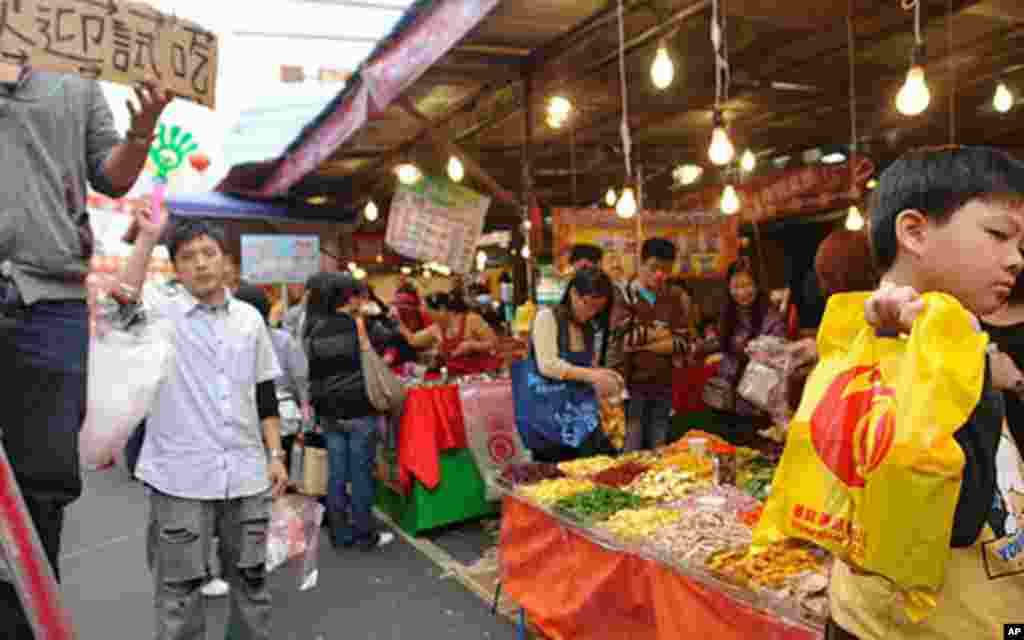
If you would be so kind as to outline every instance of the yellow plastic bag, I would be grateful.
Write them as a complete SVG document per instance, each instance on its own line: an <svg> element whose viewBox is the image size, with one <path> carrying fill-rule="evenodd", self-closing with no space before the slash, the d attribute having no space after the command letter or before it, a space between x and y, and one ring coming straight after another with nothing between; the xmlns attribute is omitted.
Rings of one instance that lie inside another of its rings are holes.
<svg viewBox="0 0 1024 640"><path fill-rule="evenodd" d="M832 296L818 335L819 363L807 381L801 404L790 426L786 447L773 482L772 492L754 535L755 550L789 536L819 543L858 570L885 576L905 593L904 608L912 620L921 620L936 605L935 596L942 586L965 457L952 436L968 419L980 399L983 384L987 336L974 330L969 313L954 299L942 294L927 294L925 310L916 321L908 338L879 338L863 319L867 293Z"/></svg>

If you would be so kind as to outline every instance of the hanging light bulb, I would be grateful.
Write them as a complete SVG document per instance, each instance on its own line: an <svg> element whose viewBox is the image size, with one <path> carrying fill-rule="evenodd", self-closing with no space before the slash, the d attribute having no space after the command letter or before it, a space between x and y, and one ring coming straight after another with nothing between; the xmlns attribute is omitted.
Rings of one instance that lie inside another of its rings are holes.
<svg viewBox="0 0 1024 640"><path fill-rule="evenodd" d="M624 188L616 206L616 212L619 217L625 219L630 219L636 215L638 207L634 187L628 183Z"/></svg>
<svg viewBox="0 0 1024 640"><path fill-rule="evenodd" d="M529 259L531 255L529 245L524 245L521 252L523 259Z"/></svg>
<svg viewBox="0 0 1024 640"><path fill-rule="evenodd" d="M357 264L354 262L349 262L347 266L349 271L354 272L357 268Z"/></svg>
<svg viewBox="0 0 1024 640"><path fill-rule="evenodd" d="M924 69L920 65L914 64L909 70L904 84L897 95L896 105L899 112L907 116L917 116L926 110L930 102L930 92L926 84Z"/></svg>
<svg viewBox="0 0 1024 640"><path fill-rule="evenodd" d="M756 167L757 160L755 155L749 148L741 156L741 168L744 172L751 173Z"/></svg>
<svg viewBox="0 0 1024 640"><path fill-rule="evenodd" d="M412 270L410 267L406 266L401 268L401 272L403 275L407 275L407 276L412 274Z"/></svg>
<svg viewBox="0 0 1024 640"><path fill-rule="evenodd" d="M484 251L480 250L476 256L476 263L478 271L484 271L486 267L487 261L487 256Z"/></svg>
<svg viewBox="0 0 1024 640"><path fill-rule="evenodd" d="M686 164L676 168L673 172L673 178L680 184L685 186L692 185L700 179L704 171L699 165L690 164Z"/></svg>
<svg viewBox="0 0 1024 640"><path fill-rule="evenodd" d="M371 199L367 204L364 210L364 216L367 221L372 222L376 221L379 215L379 211L375 203Z"/></svg>
<svg viewBox="0 0 1024 640"><path fill-rule="evenodd" d="M462 162L456 156L451 156L447 166L448 175L452 181L457 183L463 180L465 173Z"/></svg>
<svg viewBox="0 0 1024 640"><path fill-rule="evenodd" d="M709 156L713 164L720 166L724 166L731 162L735 154L735 150L726 130L721 112L716 109L713 118L713 129L711 143L709 149Z"/></svg>
<svg viewBox="0 0 1024 640"><path fill-rule="evenodd" d="M524 231L530 231L532 227L532 223L529 219L525 219L522 224L522 227Z"/></svg>
<svg viewBox="0 0 1024 640"><path fill-rule="evenodd" d="M674 77L674 65L668 52L667 43L663 39L659 44L656 54L651 67L651 73L652 81L656 88L663 90L667 88L672 84Z"/></svg>
<svg viewBox="0 0 1024 640"><path fill-rule="evenodd" d="M384 259L382 254L378 254L376 258L376 261L378 264L383 263Z"/></svg>
<svg viewBox="0 0 1024 640"><path fill-rule="evenodd" d="M1013 108L1014 102L1014 98L1005 83L1000 82L996 89L993 100L993 105L996 111L1000 113L1007 113Z"/></svg>
<svg viewBox="0 0 1024 640"><path fill-rule="evenodd" d="M741 203L737 192L732 185L727 185L723 191L720 204L722 212L727 215L733 215L739 211Z"/></svg>
<svg viewBox="0 0 1024 640"><path fill-rule="evenodd" d="M396 167L396 172L401 183L407 185L411 185L417 183L422 178L422 174L418 168L414 165L409 163L405 163Z"/></svg>
<svg viewBox="0 0 1024 640"><path fill-rule="evenodd" d="M609 207L615 207L618 197L613 187L609 187L609 188L605 196L605 204Z"/></svg>
<svg viewBox="0 0 1024 640"><path fill-rule="evenodd" d="M845 223L845 226L847 230L856 232L861 230L864 226L865 221L859 209L856 205L851 205L849 208Z"/></svg>
<svg viewBox="0 0 1024 640"><path fill-rule="evenodd" d="M547 114L547 123L553 128L560 128L567 120L572 109L572 104L568 99L560 95L556 95L551 98L548 105Z"/></svg>

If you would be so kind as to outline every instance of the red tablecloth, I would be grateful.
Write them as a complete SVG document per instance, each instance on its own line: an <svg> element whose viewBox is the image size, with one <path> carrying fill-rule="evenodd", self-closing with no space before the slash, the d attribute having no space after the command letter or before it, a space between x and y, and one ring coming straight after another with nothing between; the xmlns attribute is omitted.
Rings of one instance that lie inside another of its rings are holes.
<svg viewBox="0 0 1024 640"><path fill-rule="evenodd" d="M504 500L500 549L504 591L528 612L531 621L553 640L663 640L684 638L694 640L820 640L822 634L803 627L790 624L739 601L714 588L687 577L662 564L631 554L606 549L561 525L555 518L516 498L509 497Z"/></svg>
<svg viewBox="0 0 1024 640"><path fill-rule="evenodd" d="M702 399L703 389L707 380L716 375L718 368L718 363L709 365L701 365L683 368L676 368L673 372L673 406L677 414L702 411L707 408Z"/></svg>
<svg viewBox="0 0 1024 640"><path fill-rule="evenodd" d="M409 492L413 478L431 491L440 483L440 453L452 449L463 449L468 447L458 388L455 384L437 387L412 389L408 394L398 436L398 449L399 483L404 492Z"/></svg>

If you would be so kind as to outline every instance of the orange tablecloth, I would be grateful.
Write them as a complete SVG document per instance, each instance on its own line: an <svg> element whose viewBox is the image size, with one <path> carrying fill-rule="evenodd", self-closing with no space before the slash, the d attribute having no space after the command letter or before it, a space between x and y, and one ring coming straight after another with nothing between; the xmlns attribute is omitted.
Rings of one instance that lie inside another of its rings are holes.
<svg viewBox="0 0 1024 640"><path fill-rule="evenodd" d="M702 365L673 369L673 407L678 414L701 411L707 408L702 399L703 389L707 380L716 375L718 368L718 363L709 365Z"/></svg>
<svg viewBox="0 0 1024 640"><path fill-rule="evenodd" d="M463 449L468 447L458 388L455 384L437 387L412 389L408 394L398 436L398 450L399 482L402 490L408 494L413 478L432 491L440 481L440 453L452 449Z"/></svg>
<svg viewBox="0 0 1024 640"><path fill-rule="evenodd" d="M782 621L654 561L605 548L562 526L555 518L512 496L504 500L500 549L504 591L527 611L531 621L551 639L643 640L647 639L728 640L820 640L822 634Z"/></svg>

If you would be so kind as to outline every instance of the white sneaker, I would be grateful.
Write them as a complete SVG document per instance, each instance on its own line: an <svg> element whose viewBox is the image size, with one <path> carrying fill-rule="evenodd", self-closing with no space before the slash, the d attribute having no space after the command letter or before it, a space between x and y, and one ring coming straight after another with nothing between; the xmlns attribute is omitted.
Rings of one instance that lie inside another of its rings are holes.
<svg viewBox="0 0 1024 640"><path fill-rule="evenodd" d="M203 596L212 598L215 597L224 597L229 593L230 587L228 583L220 578L213 578L201 587L201 592Z"/></svg>
<svg viewBox="0 0 1024 640"><path fill-rule="evenodd" d="M395 535L390 532L381 532L378 538L377 548L383 547L392 543L395 539Z"/></svg>

